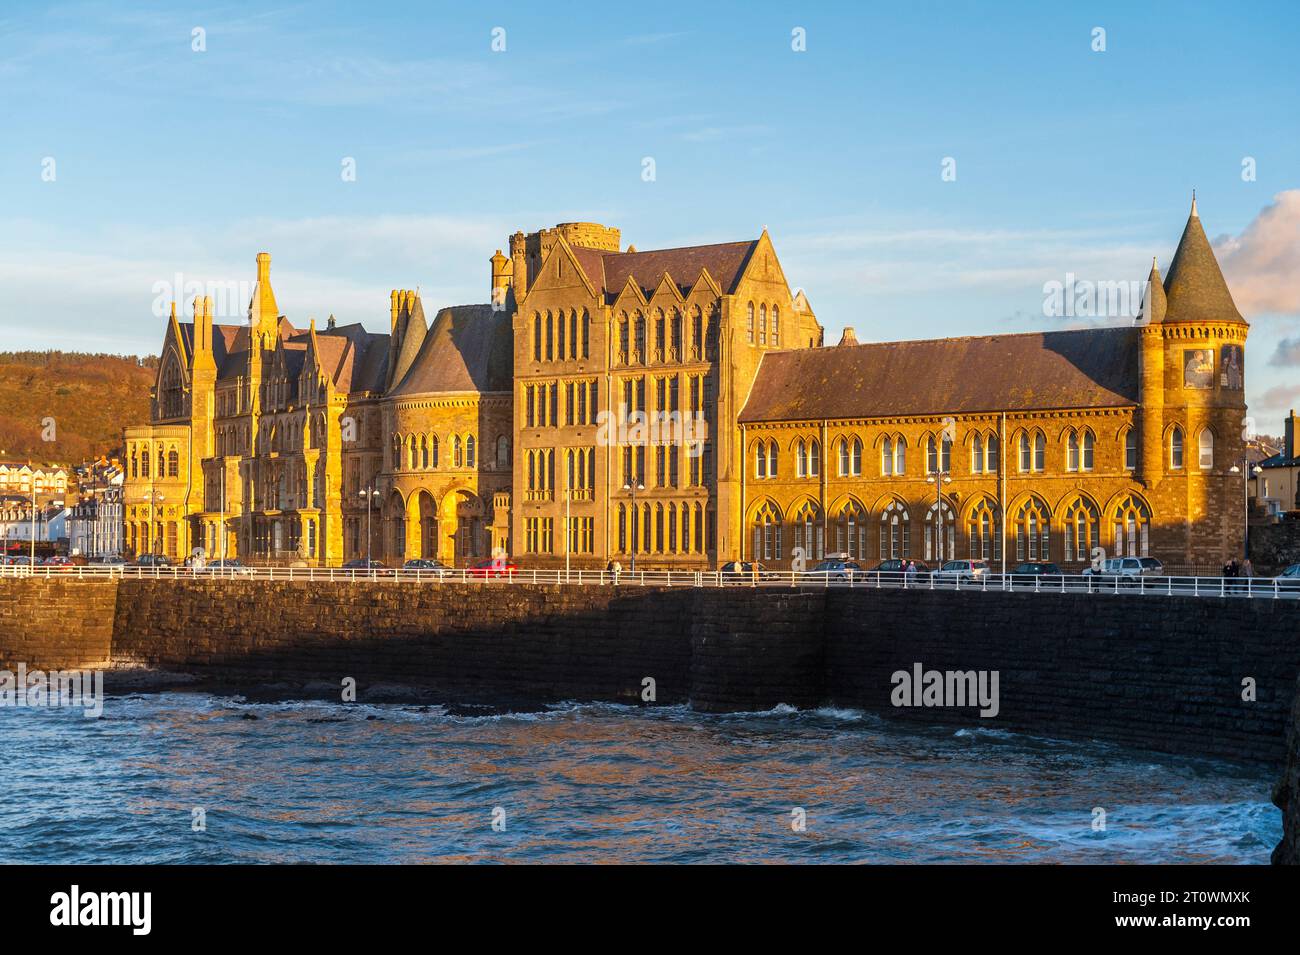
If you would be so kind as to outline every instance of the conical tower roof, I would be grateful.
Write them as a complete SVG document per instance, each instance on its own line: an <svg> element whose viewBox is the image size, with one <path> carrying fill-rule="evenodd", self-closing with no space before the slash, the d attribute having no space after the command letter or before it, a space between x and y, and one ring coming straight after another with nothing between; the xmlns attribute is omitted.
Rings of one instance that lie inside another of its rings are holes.
<svg viewBox="0 0 1300 955"><path fill-rule="evenodd" d="M1164 286L1167 299L1166 324L1177 322L1223 321L1245 322L1235 305L1199 219L1194 196L1191 212L1170 267Z"/></svg>
<svg viewBox="0 0 1300 955"><path fill-rule="evenodd" d="M1151 324L1163 322L1167 313L1167 300L1156 260L1153 256L1153 261L1146 288L1139 321L1143 324Z"/></svg>

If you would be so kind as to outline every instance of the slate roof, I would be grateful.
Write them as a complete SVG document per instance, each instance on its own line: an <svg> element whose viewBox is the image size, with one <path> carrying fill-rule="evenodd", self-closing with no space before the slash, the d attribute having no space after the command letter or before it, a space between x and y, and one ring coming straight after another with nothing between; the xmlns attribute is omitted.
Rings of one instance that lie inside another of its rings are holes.
<svg viewBox="0 0 1300 955"><path fill-rule="evenodd" d="M1164 287L1167 299L1164 323L1205 321L1210 320L1246 322L1236 307L1202 226L1193 200L1192 210L1167 274Z"/></svg>
<svg viewBox="0 0 1300 955"><path fill-rule="evenodd" d="M784 421L1136 406L1138 398L1138 328L1129 326L1067 331L845 345L828 348L765 352L750 394L739 420L743 422Z"/></svg>
<svg viewBox="0 0 1300 955"><path fill-rule="evenodd" d="M684 294L694 285L702 269L706 269L725 294L733 292L759 240L745 241L656 250L616 253L571 245L575 258L594 287L610 301L622 291L630 277L647 297L657 288L666 272Z"/></svg>
<svg viewBox="0 0 1300 955"><path fill-rule="evenodd" d="M448 307L440 310L408 372L390 394L394 397L433 394L474 392L510 392L513 386L512 323L508 312L494 310L490 304Z"/></svg>

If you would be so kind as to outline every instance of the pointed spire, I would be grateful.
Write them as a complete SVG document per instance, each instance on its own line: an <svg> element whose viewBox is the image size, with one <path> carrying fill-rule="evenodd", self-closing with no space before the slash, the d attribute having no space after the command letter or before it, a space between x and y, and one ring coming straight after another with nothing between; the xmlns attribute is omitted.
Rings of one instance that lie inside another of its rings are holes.
<svg viewBox="0 0 1300 955"><path fill-rule="evenodd" d="M1166 322L1224 321L1245 322L1235 305L1202 225L1193 198L1193 205L1183 233L1169 269L1164 285L1167 301Z"/></svg>
<svg viewBox="0 0 1300 955"><path fill-rule="evenodd" d="M1152 265L1145 291L1140 314L1138 318L1138 324L1151 324L1163 322L1167 313L1167 300L1158 267L1157 259L1153 256Z"/></svg>

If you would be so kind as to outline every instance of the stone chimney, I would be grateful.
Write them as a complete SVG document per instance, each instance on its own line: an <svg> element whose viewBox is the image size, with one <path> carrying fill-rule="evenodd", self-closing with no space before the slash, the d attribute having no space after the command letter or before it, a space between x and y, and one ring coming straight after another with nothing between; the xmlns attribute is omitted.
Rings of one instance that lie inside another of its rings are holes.
<svg viewBox="0 0 1300 955"><path fill-rule="evenodd" d="M847 325L844 330L838 346L854 346L859 344L853 328Z"/></svg>
<svg viewBox="0 0 1300 955"><path fill-rule="evenodd" d="M1291 409L1284 425L1284 446L1282 450L1288 459L1293 460L1297 457L1297 416L1295 410Z"/></svg>

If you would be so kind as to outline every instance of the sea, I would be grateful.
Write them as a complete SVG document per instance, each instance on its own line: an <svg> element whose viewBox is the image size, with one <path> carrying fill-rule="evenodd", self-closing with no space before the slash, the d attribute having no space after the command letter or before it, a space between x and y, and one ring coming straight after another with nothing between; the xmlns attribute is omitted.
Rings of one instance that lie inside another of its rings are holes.
<svg viewBox="0 0 1300 955"><path fill-rule="evenodd" d="M430 705L250 700L238 695L172 690L109 695L98 719L67 708L0 708L0 740L7 760L0 776L0 863L92 863L853 863L1265 863L1281 834L1280 812L1268 801L1275 773L1233 763L1132 751L1104 743L900 722L853 710L776 708L762 712L708 716L685 707L562 703L530 711L502 712Z"/></svg>

